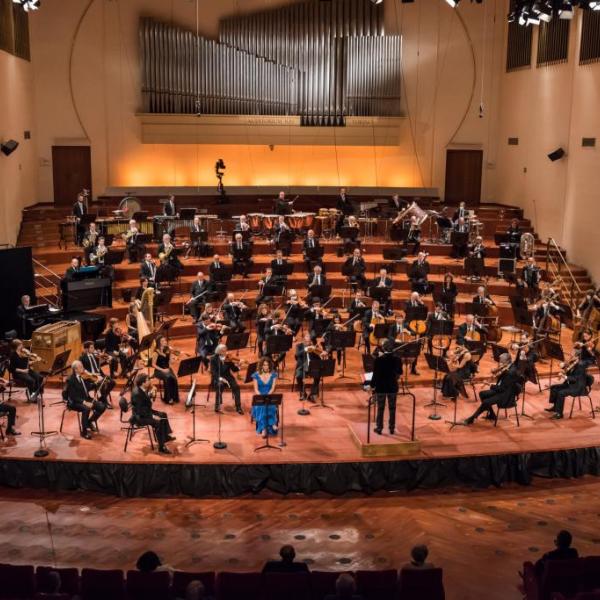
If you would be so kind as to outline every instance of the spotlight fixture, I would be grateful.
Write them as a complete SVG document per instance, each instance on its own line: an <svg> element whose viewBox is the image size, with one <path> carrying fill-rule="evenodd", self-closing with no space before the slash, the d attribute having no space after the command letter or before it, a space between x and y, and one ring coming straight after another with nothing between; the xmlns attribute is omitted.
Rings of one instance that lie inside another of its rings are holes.
<svg viewBox="0 0 600 600"><path fill-rule="evenodd" d="M452 8L456 8L458 5L460 1L461 0L446 0L446 1Z"/></svg>
<svg viewBox="0 0 600 600"><path fill-rule="evenodd" d="M372 3L376 5L380 4L384 1L382 0L371 0Z"/></svg>
<svg viewBox="0 0 600 600"><path fill-rule="evenodd" d="M553 12L552 6L550 2L546 2L538 6L538 15L540 20L547 23L551 21Z"/></svg>
<svg viewBox="0 0 600 600"><path fill-rule="evenodd" d="M574 12L573 7L570 3L566 2L560 6L558 13L559 19L568 20L573 19Z"/></svg>
<svg viewBox="0 0 600 600"><path fill-rule="evenodd" d="M41 0L13 0L13 3L17 4L23 7L25 12L33 11L38 10L41 4Z"/></svg>
<svg viewBox="0 0 600 600"><path fill-rule="evenodd" d="M589 5L590 9L591 9L594 11L600 11L600 0L590 0Z"/></svg>

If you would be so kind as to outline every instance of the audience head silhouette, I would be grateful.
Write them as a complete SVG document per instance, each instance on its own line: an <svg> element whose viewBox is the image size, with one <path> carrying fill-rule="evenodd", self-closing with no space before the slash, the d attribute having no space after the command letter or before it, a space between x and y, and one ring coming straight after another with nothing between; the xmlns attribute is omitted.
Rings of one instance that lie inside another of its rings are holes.
<svg viewBox="0 0 600 600"><path fill-rule="evenodd" d="M136 566L137 570L144 572L151 572L155 570L162 565L160 559L156 553L152 551L147 551L140 556L137 561Z"/></svg>

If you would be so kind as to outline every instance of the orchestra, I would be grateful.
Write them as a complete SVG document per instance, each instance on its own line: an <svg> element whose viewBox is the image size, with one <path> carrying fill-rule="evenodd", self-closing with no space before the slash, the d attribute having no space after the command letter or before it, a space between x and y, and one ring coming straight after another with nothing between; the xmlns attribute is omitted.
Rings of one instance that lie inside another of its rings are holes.
<svg viewBox="0 0 600 600"><path fill-rule="evenodd" d="M191 319L196 338L193 351L209 378L216 413L223 412L224 392L231 392L236 413L243 415L241 382L245 361L227 351L226 335L250 333L246 348L255 348L258 370L245 376L256 390L275 390L275 380L284 380L286 354L293 351L295 385L300 399L316 402L319 394L327 394L327 381L315 364L331 359L341 374L353 349L344 346L341 332L356 331L358 343L353 347L374 361L372 376L365 389L372 390L376 412L374 431L382 436L386 406L390 434L396 431L396 407L403 362L412 375L419 376L418 363L433 356L446 360L448 368L441 380L441 394L452 401L469 397L465 387L481 370L480 358L487 351L504 302L488 293L488 276L478 279L475 293L472 278L460 301L467 304L467 311L458 306L456 275L461 265L440 262L421 249L423 225L428 217L438 223L440 242L449 246L452 258L485 260L495 256L475 227L473 213L462 201L449 220L449 208L426 212L394 195L384 209L398 214L386 223L386 237L392 242L395 229L401 230L404 252L396 245L392 263L374 262L372 245L363 228L364 240L359 240L361 217L343 187L338 197L332 227L343 246L314 225L300 226L289 219L295 215L294 202L280 192L271 229L256 227L251 214L236 216L231 243L223 242L232 264L225 264L213 249L211 261L196 262L210 246L192 234L206 233L197 214L188 225L191 237L183 254L177 227L163 233L154 252L147 252L136 220L130 219L115 245L124 249L131 264L139 262L139 288L123 294L127 314L111 318L99 339L83 342L83 352L75 357L64 389L67 408L81 413L81 436L90 441L105 410L113 408L110 394L121 384L120 379L129 378L134 421L154 428L161 453L169 453L166 443L173 440L167 414L152 407L159 398L169 406L181 401L176 363L183 353L172 346L151 312L152 345L144 356L138 347L147 333L141 307L147 291L152 288L164 297L173 282L161 283L160 267L169 266L182 278L174 293L184 296L180 319ZM520 329L499 357L498 366L492 370L493 385L479 391L480 406L463 423L470 426L481 414L496 420L496 408L510 408L527 381L539 385L539 367L544 358L544 340L558 335L567 318L558 280L551 282L532 256L528 256L515 280L529 293L532 326ZM554 421L563 418L565 399L588 393L590 382L589 368L596 363L600 314L600 290L589 289L574 308L573 350L560 365L560 381L550 386L548 411ZM114 270L107 257L114 236L107 237L102 225L84 218L88 213L84 194L79 195L73 208L83 258L73 255L64 279L77 280L90 267L98 267L102 274L114 280ZM29 401L35 403L44 391L44 378L34 366L43 360L15 338L8 363L11 379L26 388ZM278 411L271 406L267 415L253 409L257 434L276 433L280 424ZM261 274L243 295L229 280L232 272L248 280L255 260ZM506 232L506 241L517 253L523 230L515 218ZM0 414L7 415L6 433L16 437L16 408L0 402ZM163 204L163 215L171 225L179 215L173 195ZM32 300L25 293L16 313L24 320ZM299 247L306 272L291 274ZM406 359L400 359L400 348L413 343L417 350ZM323 257L325 250L338 254L335 270ZM189 272L183 265L202 264L202 270ZM333 284L342 279L346 288L332 291ZM405 256L411 245L414 258L409 263ZM288 351L282 351L278 342L289 341ZM451 229L453 239L443 239L446 229ZM406 264L406 276L397 265Z"/></svg>

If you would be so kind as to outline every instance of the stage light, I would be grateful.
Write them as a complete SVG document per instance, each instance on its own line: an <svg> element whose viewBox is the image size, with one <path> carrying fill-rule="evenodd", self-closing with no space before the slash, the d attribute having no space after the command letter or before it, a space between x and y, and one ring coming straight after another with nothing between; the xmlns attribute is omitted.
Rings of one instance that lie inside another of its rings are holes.
<svg viewBox="0 0 600 600"><path fill-rule="evenodd" d="M538 15L540 20L546 22L550 22L552 18L552 5L548 2L545 3L538 6ZM536 4L533 8L535 9Z"/></svg>
<svg viewBox="0 0 600 600"><path fill-rule="evenodd" d="M529 12L527 8L525 7L524 6L519 16L518 23L522 26L526 26L528 23Z"/></svg>
<svg viewBox="0 0 600 600"><path fill-rule="evenodd" d="M17 4L22 6L25 12L33 11L38 10L41 4L41 0L13 0L13 3Z"/></svg>
<svg viewBox="0 0 600 600"><path fill-rule="evenodd" d="M600 0L590 0L589 5L590 9L591 9L594 11L600 11Z"/></svg>
<svg viewBox="0 0 600 600"><path fill-rule="evenodd" d="M452 8L456 8L458 5L460 1L461 0L446 0L446 1Z"/></svg>
<svg viewBox="0 0 600 600"><path fill-rule="evenodd" d="M534 13L532 9L527 18L527 25L539 25L540 23L540 19L539 14Z"/></svg>
<svg viewBox="0 0 600 600"><path fill-rule="evenodd" d="M371 0L372 3L378 5L376 4L380 4L384 1L382 0Z"/></svg>

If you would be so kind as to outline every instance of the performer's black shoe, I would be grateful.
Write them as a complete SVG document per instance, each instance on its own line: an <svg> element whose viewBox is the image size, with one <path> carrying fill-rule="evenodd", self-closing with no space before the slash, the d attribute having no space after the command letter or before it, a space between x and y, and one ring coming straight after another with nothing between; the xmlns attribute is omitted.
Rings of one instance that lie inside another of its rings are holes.
<svg viewBox="0 0 600 600"><path fill-rule="evenodd" d="M381 435L382 435L382 429L379 428L375 428L374 431L376 434Z"/></svg>
<svg viewBox="0 0 600 600"><path fill-rule="evenodd" d="M463 425L468 426L473 424L474 422L474 420L471 416L463 421Z"/></svg>
<svg viewBox="0 0 600 600"><path fill-rule="evenodd" d="M390 428L389 431L390 435L393 435L395 433L395 429L394 428Z"/></svg>
<svg viewBox="0 0 600 600"><path fill-rule="evenodd" d="M172 454L172 453L165 445L159 447L158 451L162 454L168 455Z"/></svg>
<svg viewBox="0 0 600 600"><path fill-rule="evenodd" d="M92 438L91 433L90 435L89 431L86 431L81 434L81 435L84 439L91 440Z"/></svg>
<svg viewBox="0 0 600 600"><path fill-rule="evenodd" d="M306 399L310 402L314 404L315 402L316 404L316 397L313 395L311 395Z"/></svg>
<svg viewBox="0 0 600 600"><path fill-rule="evenodd" d="M495 420L496 417L494 413L490 412L485 417L486 420Z"/></svg>
<svg viewBox="0 0 600 600"><path fill-rule="evenodd" d="M242 408L237 408L236 411L238 414L243 415L244 415L244 412Z"/></svg>
<svg viewBox="0 0 600 600"><path fill-rule="evenodd" d="M547 412L553 413L557 410L553 407L547 407L549 408L545 408L544 411Z"/></svg>
<svg viewBox="0 0 600 600"><path fill-rule="evenodd" d="M174 441L176 440L176 436L170 435L168 436L167 437L167 441Z"/></svg>
<svg viewBox="0 0 600 600"><path fill-rule="evenodd" d="M12 436L17 436L21 435L21 433L13 428L9 428L11 429L7 429L6 434Z"/></svg>
<svg viewBox="0 0 600 600"><path fill-rule="evenodd" d="M550 417L550 419L555 420L563 419L563 415L558 413L557 413Z"/></svg>

